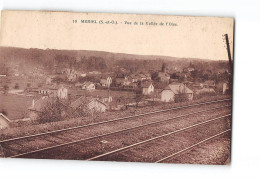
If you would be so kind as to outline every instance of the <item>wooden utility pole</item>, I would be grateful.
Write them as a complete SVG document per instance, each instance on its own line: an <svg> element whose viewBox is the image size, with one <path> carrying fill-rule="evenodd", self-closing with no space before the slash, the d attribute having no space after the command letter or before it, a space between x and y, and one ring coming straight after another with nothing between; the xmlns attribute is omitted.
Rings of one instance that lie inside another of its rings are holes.
<svg viewBox="0 0 260 179"><path fill-rule="evenodd" d="M233 63L231 57L230 46L228 36L228 34L223 35L225 36L225 37L227 48L226 47L227 51L229 60L229 62L231 73L232 75L233 71Z"/></svg>

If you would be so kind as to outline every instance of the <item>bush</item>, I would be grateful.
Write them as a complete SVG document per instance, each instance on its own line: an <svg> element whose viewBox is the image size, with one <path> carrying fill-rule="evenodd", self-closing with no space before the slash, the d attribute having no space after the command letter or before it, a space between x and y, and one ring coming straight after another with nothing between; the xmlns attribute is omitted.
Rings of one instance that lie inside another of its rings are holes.
<svg viewBox="0 0 260 179"><path fill-rule="evenodd" d="M176 103L185 102L189 101L189 97L188 94L184 93L180 94L179 94L175 96L175 101Z"/></svg>
<svg viewBox="0 0 260 179"><path fill-rule="evenodd" d="M42 123L52 122L64 120L64 114L63 116L64 111L67 111L66 106L64 106L58 99L52 102L48 102L41 112L39 113L38 118L39 122Z"/></svg>
<svg viewBox="0 0 260 179"><path fill-rule="evenodd" d="M19 89L19 84L17 82L14 87L14 89Z"/></svg>
<svg viewBox="0 0 260 179"><path fill-rule="evenodd" d="M202 93L194 95L194 99L198 99L203 98L209 96L215 96L218 94L210 92L205 92L203 93Z"/></svg>

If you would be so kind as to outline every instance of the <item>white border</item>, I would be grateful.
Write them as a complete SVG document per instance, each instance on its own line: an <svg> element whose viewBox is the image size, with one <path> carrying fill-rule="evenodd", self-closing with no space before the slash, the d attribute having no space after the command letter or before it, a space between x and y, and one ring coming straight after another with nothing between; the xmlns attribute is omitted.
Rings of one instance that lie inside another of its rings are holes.
<svg viewBox="0 0 260 179"><path fill-rule="evenodd" d="M130 163L108 162L63 161L53 160L35 160L13 159L0 159L0 178L57 178L62 176L64 178L84 178L88 177L103 178L140 178L144 177L149 178L232 178L259 178L260 174L260 150L259 133L260 119L259 115L260 87L259 73L260 69L260 60L259 56L260 46L260 13L259 9L260 5L260 1L256 0L249 0L245 1L239 0L197 0L199 1L191 0L122 0L58 0L54 1L48 0L0 0L0 8L7 10L53 10L64 11L97 12L132 13L155 14L188 15L205 16L226 16L235 18L235 64L234 103L232 145L232 162L231 166L214 166L192 165L162 164Z"/></svg>

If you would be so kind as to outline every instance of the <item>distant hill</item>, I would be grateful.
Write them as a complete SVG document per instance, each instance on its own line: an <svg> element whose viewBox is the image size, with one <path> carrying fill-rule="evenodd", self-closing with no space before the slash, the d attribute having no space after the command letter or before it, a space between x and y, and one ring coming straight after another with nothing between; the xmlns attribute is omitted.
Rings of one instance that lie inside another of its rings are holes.
<svg viewBox="0 0 260 179"><path fill-rule="evenodd" d="M196 60L203 61L208 61L208 59L186 58L182 58L165 56L143 55L128 54L120 53L114 53L101 51L79 50L67 50L45 49L40 49L34 48L28 49L12 47L0 47L0 55L1 59L4 57L8 58L13 57L13 58L18 57L23 58L25 57L30 58L43 56L42 57L54 58L55 56L60 54L69 56L70 57L80 58L84 56L87 58L92 56L99 57L106 59L120 60L124 59L137 60L161 60L172 61L187 60L192 61Z"/></svg>
<svg viewBox="0 0 260 179"><path fill-rule="evenodd" d="M68 68L72 67L77 70L88 71L92 70L109 71L116 67L120 67L125 68L131 71L152 70L156 70L160 69L163 63L167 63L168 68L175 68L181 69L187 66L191 63L199 62L212 64L220 61L214 61L205 59L187 58L181 58L165 56L144 55L140 55L119 53L114 53L101 51L79 50L65 50L43 49L27 49L11 47L0 47L0 62L16 63L25 65L29 69L30 66L36 66L38 65L52 71L54 66L57 66L61 68Z"/></svg>

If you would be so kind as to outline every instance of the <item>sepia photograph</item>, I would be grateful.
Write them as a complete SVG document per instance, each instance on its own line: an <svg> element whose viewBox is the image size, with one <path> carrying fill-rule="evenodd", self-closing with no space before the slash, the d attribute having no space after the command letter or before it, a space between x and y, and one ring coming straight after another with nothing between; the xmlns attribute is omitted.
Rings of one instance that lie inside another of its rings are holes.
<svg viewBox="0 0 260 179"><path fill-rule="evenodd" d="M231 156L232 105L233 75L234 18L225 17L208 17L130 14L62 12L40 11L15 11L3 10L1 14L0 49L0 158L11 158L75 160L163 163L218 165L230 165Z"/></svg>

